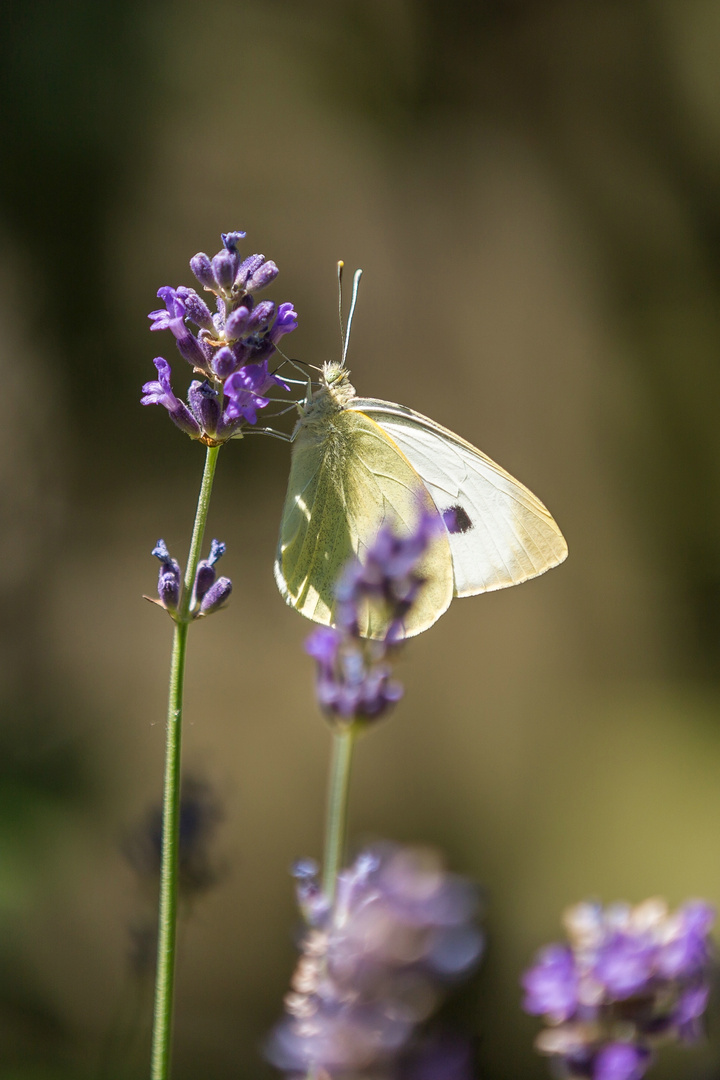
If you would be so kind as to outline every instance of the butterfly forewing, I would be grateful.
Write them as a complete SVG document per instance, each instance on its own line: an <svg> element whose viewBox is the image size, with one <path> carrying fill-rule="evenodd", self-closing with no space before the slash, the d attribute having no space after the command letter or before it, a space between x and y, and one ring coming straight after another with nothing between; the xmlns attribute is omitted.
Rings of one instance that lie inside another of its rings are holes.
<svg viewBox="0 0 720 1080"><path fill-rule="evenodd" d="M421 512L437 514L436 506L411 463L374 419L352 408L335 414L322 428L313 426L301 427L295 440L275 570L277 583L287 602L309 618L325 624L332 623L335 585L350 557L363 557L385 523L407 534L412 531ZM452 557L447 533L440 528L419 570L427 580L409 616L405 630L409 637L431 626L447 608L453 595ZM366 636L381 636L386 626L376 611L365 613L366 624L360 628Z"/></svg>
<svg viewBox="0 0 720 1080"><path fill-rule="evenodd" d="M560 530L545 506L528 489L475 447L428 418L402 406L373 399L355 399L352 406L374 420L397 445L419 475L440 512L454 521L454 530L448 533L453 562L455 596L472 595L517 584L542 573L563 561L567 554L567 546Z"/></svg>

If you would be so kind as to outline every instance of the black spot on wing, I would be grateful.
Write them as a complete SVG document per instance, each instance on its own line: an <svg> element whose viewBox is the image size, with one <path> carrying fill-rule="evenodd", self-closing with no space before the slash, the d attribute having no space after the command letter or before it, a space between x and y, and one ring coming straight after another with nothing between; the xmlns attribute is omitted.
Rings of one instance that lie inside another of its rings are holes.
<svg viewBox="0 0 720 1080"><path fill-rule="evenodd" d="M474 524L467 512L461 505L457 504L442 511L442 515L443 521L450 534L462 534L467 532L473 528Z"/></svg>

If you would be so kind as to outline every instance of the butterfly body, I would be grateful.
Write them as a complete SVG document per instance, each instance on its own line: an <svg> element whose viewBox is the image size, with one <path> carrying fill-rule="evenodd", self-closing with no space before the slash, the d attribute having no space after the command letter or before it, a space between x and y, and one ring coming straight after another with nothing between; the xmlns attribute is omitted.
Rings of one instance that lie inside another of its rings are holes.
<svg viewBox="0 0 720 1080"><path fill-rule="evenodd" d="M405 627L408 637L421 632L441 617L454 595L463 596L501 588L529 579L560 563L568 553L563 536L547 509L531 492L473 446L430 419L395 403L357 397L344 367L338 363L324 366L321 386L303 406L293 436L292 462L275 567L276 583L288 603L310 619L327 624L333 623L334 586L349 557L362 555L386 522L410 534L421 511L443 519L420 569L427 581ZM367 636L382 634L382 627L364 626Z"/></svg>

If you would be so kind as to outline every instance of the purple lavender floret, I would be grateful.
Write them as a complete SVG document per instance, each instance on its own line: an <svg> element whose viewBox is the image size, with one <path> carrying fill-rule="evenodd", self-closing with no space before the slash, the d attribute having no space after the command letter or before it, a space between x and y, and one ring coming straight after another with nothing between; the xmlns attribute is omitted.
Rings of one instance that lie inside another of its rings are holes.
<svg viewBox="0 0 720 1080"><path fill-rule="evenodd" d="M214 294L216 309L214 313L194 288L164 286L157 293L166 306L150 313L152 331L171 330L179 353L202 378L192 382L188 395L190 410L169 391L169 365L163 360L164 369L160 381L146 384L142 404L163 404L179 427L194 438L214 446L240 434L243 426L257 424L258 412L270 405L269 390L279 388L288 391L288 385L267 367L282 337L297 328L297 316L291 303L276 304L268 299L256 303L255 294L269 285L278 274L277 266L262 255L252 255L242 260L237 246L245 234L239 231L222 234L223 248L212 258L201 252L190 261L191 269L204 290Z"/></svg>
<svg viewBox="0 0 720 1080"><path fill-rule="evenodd" d="M447 986L471 971L481 957L483 938L474 921L477 910L477 893L470 883L445 871L435 851L385 844L365 851L339 875L335 904L324 897L317 878L317 868L309 859L296 867L301 907L309 926L301 947L302 953L285 1002L288 1015L274 1030L266 1053L271 1062L290 1075L343 1075L391 1064L408 1044L417 1026L435 1010ZM455 952L455 962L450 970L445 962L448 952Z"/></svg>
<svg viewBox="0 0 720 1080"><path fill-rule="evenodd" d="M662 1038L684 1043L695 1041L700 1035L700 1019L707 1004L712 963L709 935L716 913L705 901L690 901L671 914L663 900L651 899L634 908L624 903L603 908L595 903L582 903L567 911L564 920L570 944L550 946L539 953L535 964L522 978L526 996L522 1007L531 1014L542 1015L549 1026L537 1037L537 1048L560 1063L563 1076L604 1080L641 1080L651 1062L653 1046Z"/></svg>
<svg viewBox="0 0 720 1080"><path fill-rule="evenodd" d="M228 401L224 411L224 422L229 423L235 420L244 420L251 424L256 424L258 411L266 407L270 400L265 396L274 387L288 388L286 383L276 375L268 371L267 359L260 363L251 363L229 376L225 383L225 393Z"/></svg>
<svg viewBox="0 0 720 1080"><path fill-rule="evenodd" d="M526 995L522 1008L531 1015L551 1015L559 1021L567 1020L575 1013L579 1005L578 996L579 981L575 966L573 954L569 947L558 945L549 945L538 954L537 963L521 979Z"/></svg>
<svg viewBox="0 0 720 1080"><path fill-rule="evenodd" d="M160 404L165 407L174 423L187 434L194 438L199 438L201 434L201 429L188 407L176 397L172 389L170 381L171 371L169 363L163 357L156 357L153 362L158 372L158 380L149 381L143 385L143 396L140 404Z"/></svg>
<svg viewBox="0 0 720 1080"><path fill-rule="evenodd" d="M438 527L437 520L421 512L415 530L404 537L388 526L381 529L363 561L353 560L347 565L336 586L335 627L317 627L306 641L306 650L317 662L316 693L319 704L330 719L343 724L372 721L382 717L402 697L403 687L393 678L388 659L390 652L404 640L405 621L425 581L417 568ZM362 636L360 622L368 617L368 612L376 626L385 626L381 638L369 641Z"/></svg>

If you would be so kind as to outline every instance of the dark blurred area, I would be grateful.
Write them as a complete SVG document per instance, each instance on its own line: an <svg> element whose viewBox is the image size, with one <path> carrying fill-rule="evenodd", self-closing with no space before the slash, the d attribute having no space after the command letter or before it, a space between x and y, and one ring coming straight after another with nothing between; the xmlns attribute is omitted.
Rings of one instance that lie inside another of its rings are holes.
<svg viewBox="0 0 720 1080"><path fill-rule="evenodd" d="M268 0L264 3L5 2L1 10L0 270L5 329L0 493L3 607L0 683L0 1073L1 1080L133 1079L147 1074L148 981L135 962L149 907L127 855L127 837L159 801L170 622L140 597L155 586L154 542L162 535L177 555L187 548L203 453L138 396L160 351L183 373L169 336L146 332L158 286L193 283L186 262L198 250L217 251L220 230L246 229L248 250L263 252L281 267L271 298L294 301L301 322L289 348L309 363L338 356L335 260L366 271L349 357L358 393L404 402L469 438L537 492L558 519L571 547L567 565L517 589L457 602L435 628L407 646L400 666L407 697L390 720L359 745L351 814L352 843L374 836L439 845L453 869L481 881L487 897L488 954L474 984L447 1006L450 1024L472 1036L478 1077L499 1080L547 1076L531 1045L539 1024L519 1013L519 975L541 943L558 938L561 909L579 899L720 899L720 423L720 0L449 0ZM219 868L181 920L175 1079L274 1075L260 1054L292 972L296 921L288 866L296 856L320 854L328 737L313 702L311 666L301 647L309 625L281 602L271 574L290 453L281 441L249 438L222 451L209 531L229 545L223 566L236 586L230 609L192 631L188 672L184 761L218 811L209 866ZM707 1044L692 1054L671 1052L653 1075L709 1079L720 1073L717 1005Z"/></svg>

